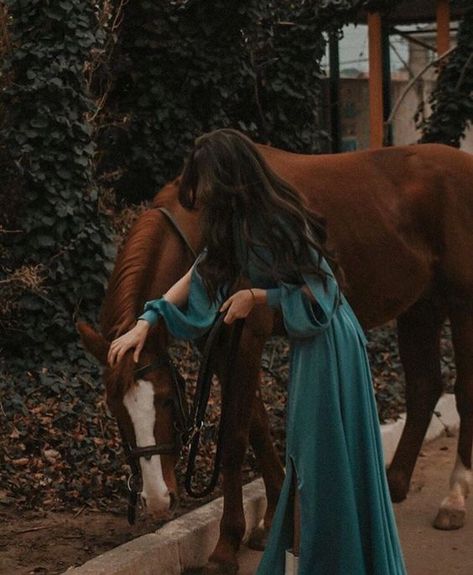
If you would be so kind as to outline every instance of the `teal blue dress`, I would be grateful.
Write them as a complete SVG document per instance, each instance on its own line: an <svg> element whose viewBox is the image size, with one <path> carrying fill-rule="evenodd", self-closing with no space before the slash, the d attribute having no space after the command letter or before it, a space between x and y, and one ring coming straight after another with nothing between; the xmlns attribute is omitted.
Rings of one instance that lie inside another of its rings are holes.
<svg viewBox="0 0 473 575"><path fill-rule="evenodd" d="M268 305L281 311L290 344L290 364L286 432L286 473L265 551L256 575L285 575L285 550L292 547L293 511L292 483L297 480L301 506L301 537L298 575L405 575L406 571L386 479L378 417L366 349L366 338L358 321L325 260L321 264L327 275L326 287L318 276L303 273L303 278L315 298L316 304L300 289L302 285L282 282L275 283L248 254L240 242L236 254L253 286L267 289ZM192 340L202 336L210 328L222 301L210 303L200 276L194 264L187 306L180 308L161 298L146 303L142 318L154 323L162 316L169 330L175 337ZM198 258L205 257L205 249ZM268 256L262 249L260 255Z"/></svg>

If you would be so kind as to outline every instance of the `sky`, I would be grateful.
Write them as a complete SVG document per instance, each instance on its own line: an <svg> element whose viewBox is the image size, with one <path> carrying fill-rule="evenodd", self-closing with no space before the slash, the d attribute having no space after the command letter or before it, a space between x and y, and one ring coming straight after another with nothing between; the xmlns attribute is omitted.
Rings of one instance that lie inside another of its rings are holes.
<svg viewBox="0 0 473 575"><path fill-rule="evenodd" d="M351 25L344 28L344 37L340 42L340 66L342 71L345 68L357 68L363 71L368 71L368 48L367 25L361 25L356 26ZM391 36L391 67L394 70L404 67L400 58L407 60L408 52L407 41L398 36ZM326 57L323 63L325 68L328 61Z"/></svg>

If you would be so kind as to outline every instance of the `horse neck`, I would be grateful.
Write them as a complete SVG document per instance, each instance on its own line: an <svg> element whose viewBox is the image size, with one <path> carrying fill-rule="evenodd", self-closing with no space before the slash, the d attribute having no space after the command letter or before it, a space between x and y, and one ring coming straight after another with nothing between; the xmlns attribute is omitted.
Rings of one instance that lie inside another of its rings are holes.
<svg viewBox="0 0 473 575"><path fill-rule="evenodd" d="M156 207L165 207L173 214L197 253L202 248L197 214L184 210L177 201L176 194L169 194L168 190L164 189L164 194L153 203L153 207L140 215L132 227L117 257L107 290L100 317L101 330L106 339L111 340L133 327L138 316L142 313L145 302L162 296L178 279L184 275L194 260L188 249L164 215Z"/></svg>

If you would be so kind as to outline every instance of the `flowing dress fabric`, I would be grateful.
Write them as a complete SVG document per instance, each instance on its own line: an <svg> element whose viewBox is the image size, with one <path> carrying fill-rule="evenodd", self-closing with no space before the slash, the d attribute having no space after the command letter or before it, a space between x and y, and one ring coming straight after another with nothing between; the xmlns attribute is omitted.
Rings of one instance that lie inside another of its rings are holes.
<svg viewBox="0 0 473 575"><path fill-rule="evenodd" d="M315 298L316 304L301 290L301 285L273 281L246 257L240 243L238 255L253 286L267 289L268 305L281 311L290 344L290 374L288 394L286 433L286 473L265 551L256 575L285 575L285 551L291 547L293 530L293 483L296 482L301 504L301 538L298 575L405 575L406 571L387 484L379 425L366 348L366 338L348 302L340 292L336 280L324 259L321 265L328 275L326 285L315 275L303 273L303 278ZM210 327L220 304L209 304L201 278L194 265L187 308L181 309L163 299L148 302L142 317L153 323L162 315L172 335L180 338L194 339L204 334Z"/></svg>

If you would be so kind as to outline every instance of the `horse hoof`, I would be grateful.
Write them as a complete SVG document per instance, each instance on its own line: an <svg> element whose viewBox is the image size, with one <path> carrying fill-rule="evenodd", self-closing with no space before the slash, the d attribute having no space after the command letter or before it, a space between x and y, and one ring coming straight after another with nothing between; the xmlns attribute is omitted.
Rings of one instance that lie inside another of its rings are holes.
<svg viewBox="0 0 473 575"><path fill-rule="evenodd" d="M389 488L391 500L394 503L399 503L405 500L407 496L407 491L403 488L399 488L396 486L391 486L390 484Z"/></svg>
<svg viewBox="0 0 473 575"><path fill-rule="evenodd" d="M199 573L199 575L235 575L239 570L238 564L228 562L222 563L221 562L209 561L203 568Z"/></svg>
<svg viewBox="0 0 473 575"><path fill-rule="evenodd" d="M409 485L405 480L403 476L398 473L388 470L387 475L389 489L390 493L391 501L394 503L399 503L405 500L407 496Z"/></svg>
<svg viewBox="0 0 473 575"><path fill-rule="evenodd" d="M465 509L460 509L440 508L436 517L433 523L434 528L442 530L453 530L458 529L463 527L465 522Z"/></svg>
<svg viewBox="0 0 473 575"><path fill-rule="evenodd" d="M246 545L251 549L258 551L263 551L266 547L268 537L269 533L269 529L262 526L257 526L252 532Z"/></svg>

